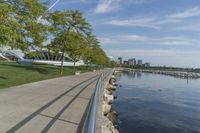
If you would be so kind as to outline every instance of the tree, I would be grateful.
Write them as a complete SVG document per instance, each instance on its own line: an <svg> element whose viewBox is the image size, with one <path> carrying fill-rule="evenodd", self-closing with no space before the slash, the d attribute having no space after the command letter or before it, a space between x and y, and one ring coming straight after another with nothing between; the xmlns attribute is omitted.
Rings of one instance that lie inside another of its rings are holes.
<svg viewBox="0 0 200 133"><path fill-rule="evenodd" d="M67 11L62 12L60 11L56 11L50 14L49 18L51 23L54 28L54 32L53 33L56 41L53 42L57 42L56 44L54 43L53 44L58 46L53 46L59 48L62 54L61 63L60 72L61 76L63 72L64 52L65 54L67 51L67 47L65 47L67 44L68 43L66 39L63 35L64 33L64 35L69 32L75 32L80 34L85 37L86 36L91 33L91 27L89 23L88 24L85 18L84 19L82 13L76 10L76 11L69 10ZM64 37L61 37L62 36ZM57 38L59 39L56 39Z"/></svg>
<svg viewBox="0 0 200 133"><path fill-rule="evenodd" d="M57 37L52 44L52 48L55 50L58 49L62 49L63 51L63 53L67 53L68 56L72 59L74 63L73 64L73 73L75 73L75 70L76 62L81 59L81 58L86 47L86 45L85 41L84 36L83 37L80 33L74 32L69 32L65 31L63 32L58 36ZM62 46L57 44L61 44L60 42L62 42Z"/></svg>
<svg viewBox="0 0 200 133"><path fill-rule="evenodd" d="M87 53L83 56L85 56L85 60L89 59L90 63L93 64L97 65L101 67L102 67L108 64L109 62L109 60L106 54L100 46L98 41L96 40L98 39L95 39L95 43L92 44L90 49L85 50L90 53L89 54Z"/></svg>
<svg viewBox="0 0 200 133"><path fill-rule="evenodd" d="M109 59L106 54L103 50L103 49L99 47L96 49L95 50L96 55L95 53L96 57L96 61L95 59L96 64L100 65L100 67L106 67L104 66L108 65L109 61Z"/></svg>
<svg viewBox="0 0 200 133"><path fill-rule="evenodd" d="M68 32L68 45L66 46L67 48L67 52L68 56L72 59L74 63L73 64L73 73L75 73L76 62L80 60L83 55L84 52L87 48L86 44L85 39L81 34L74 32Z"/></svg>
<svg viewBox="0 0 200 133"><path fill-rule="evenodd" d="M17 30L21 27L15 20L16 19L13 19L12 15L15 10L13 6L14 5L8 4L5 0L1 0L0 3L0 45L8 45L12 47L13 47L13 44L15 44L17 39L18 40L21 36L22 35L17 34Z"/></svg>
<svg viewBox="0 0 200 133"><path fill-rule="evenodd" d="M0 17L0 30L1 28L0 34L1 32L0 39L0 44L3 45L7 45L11 47L12 48L18 48L22 50L26 50L31 46L35 46L40 47L47 38L47 34L49 27L48 25L44 24L37 19L47 13L47 9L46 5L42 4L37 0L10 0L4 1L6 0L1 0L0 7L1 5L0 12L1 16Z"/></svg>
<svg viewBox="0 0 200 133"><path fill-rule="evenodd" d="M85 64L86 62L87 67L89 65L90 67L93 59L93 55L94 51L93 50L94 46L99 44L99 42L95 36L91 35L87 36L86 40L87 44L87 47L84 52L83 57Z"/></svg>

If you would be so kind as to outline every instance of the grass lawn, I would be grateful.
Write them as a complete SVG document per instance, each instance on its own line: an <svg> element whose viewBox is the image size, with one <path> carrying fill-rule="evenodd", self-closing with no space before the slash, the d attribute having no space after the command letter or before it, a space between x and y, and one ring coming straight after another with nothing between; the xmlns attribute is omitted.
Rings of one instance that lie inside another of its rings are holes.
<svg viewBox="0 0 200 133"><path fill-rule="evenodd" d="M59 73L59 68L58 66L44 65L28 65L18 64L14 62L6 62L0 61L0 89L18 85L24 84L37 81L53 78L60 77L61 75ZM63 75L61 76L71 75L72 75L72 67L64 67ZM77 70L84 72L89 71L84 67L78 67Z"/></svg>

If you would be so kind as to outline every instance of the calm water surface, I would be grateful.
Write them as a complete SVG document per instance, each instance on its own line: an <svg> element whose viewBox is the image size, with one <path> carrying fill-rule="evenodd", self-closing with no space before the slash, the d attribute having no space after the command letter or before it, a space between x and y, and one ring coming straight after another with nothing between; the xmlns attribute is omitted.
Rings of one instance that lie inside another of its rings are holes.
<svg viewBox="0 0 200 133"><path fill-rule="evenodd" d="M151 74L145 73L137 73L131 72L129 73L123 73L118 76L118 85L117 90L114 94L118 97L113 105L113 109L119 113L118 120L118 130L122 133L200 133L200 80L189 80L176 78L168 76Z"/></svg>

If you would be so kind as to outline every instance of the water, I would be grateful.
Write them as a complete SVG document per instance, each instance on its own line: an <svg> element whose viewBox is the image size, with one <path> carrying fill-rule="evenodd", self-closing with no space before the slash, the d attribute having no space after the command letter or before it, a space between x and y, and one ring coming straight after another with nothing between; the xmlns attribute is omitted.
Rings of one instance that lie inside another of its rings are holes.
<svg viewBox="0 0 200 133"><path fill-rule="evenodd" d="M122 133L200 133L200 80L189 80L176 78L168 76L151 74L145 73L137 73L131 72L129 73L124 73L118 76L117 81L118 85L117 90L114 94L118 97L113 105L113 109L118 112L118 130Z"/></svg>

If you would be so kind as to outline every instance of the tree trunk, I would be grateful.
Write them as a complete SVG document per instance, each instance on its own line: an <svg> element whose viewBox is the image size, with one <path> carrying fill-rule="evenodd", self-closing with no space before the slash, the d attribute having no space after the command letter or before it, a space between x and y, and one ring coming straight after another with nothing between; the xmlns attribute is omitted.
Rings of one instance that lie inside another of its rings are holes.
<svg viewBox="0 0 200 133"><path fill-rule="evenodd" d="M89 63L87 61L86 65L86 69L89 70Z"/></svg>
<svg viewBox="0 0 200 133"><path fill-rule="evenodd" d="M75 75L75 69L76 65L75 67L76 61L74 61L73 68L73 72Z"/></svg>
<svg viewBox="0 0 200 133"><path fill-rule="evenodd" d="M50 60L49 53L48 51L47 54L47 60Z"/></svg>
<svg viewBox="0 0 200 133"><path fill-rule="evenodd" d="M61 76L63 73L63 68L64 56L64 52L62 52L61 59L60 74Z"/></svg>

